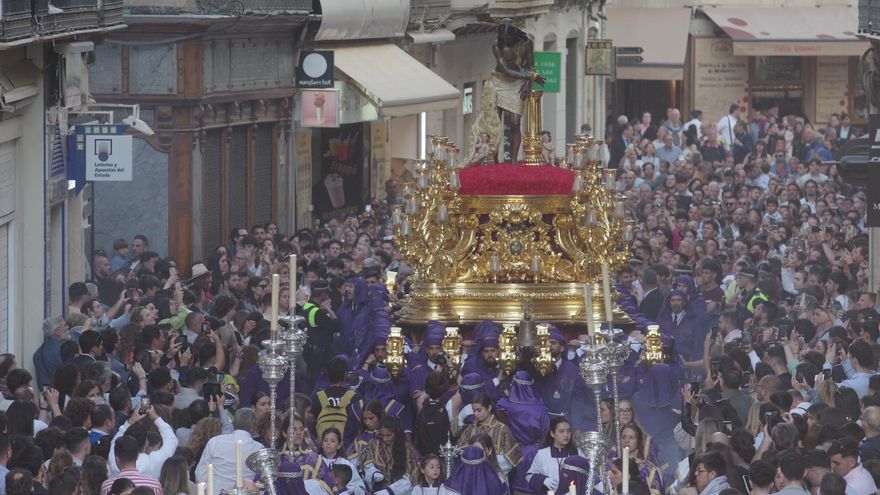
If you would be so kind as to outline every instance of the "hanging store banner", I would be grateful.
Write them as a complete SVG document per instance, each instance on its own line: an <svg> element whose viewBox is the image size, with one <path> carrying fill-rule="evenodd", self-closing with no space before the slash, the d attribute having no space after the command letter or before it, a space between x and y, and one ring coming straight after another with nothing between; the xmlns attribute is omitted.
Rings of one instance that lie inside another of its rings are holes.
<svg viewBox="0 0 880 495"><path fill-rule="evenodd" d="M614 58L613 45L612 40L588 40L586 44L585 57L585 75L604 76L611 76L613 71L613 62Z"/></svg>
<svg viewBox="0 0 880 495"><path fill-rule="evenodd" d="M557 52L534 52L535 71L545 79L545 85L533 84L532 88L535 90L540 90L546 93L560 93L561 65L561 53Z"/></svg>

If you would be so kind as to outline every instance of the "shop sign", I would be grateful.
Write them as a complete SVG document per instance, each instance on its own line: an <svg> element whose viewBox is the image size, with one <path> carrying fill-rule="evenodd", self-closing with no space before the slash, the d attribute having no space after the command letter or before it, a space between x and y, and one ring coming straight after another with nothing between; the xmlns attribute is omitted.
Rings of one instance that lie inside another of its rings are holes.
<svg viewBox="0 0 880 495"><path fill-rule="evenodd" d="M132 181L132 135L87 135L85 153L86 181Z"/></svg>
<svg viewBox="0 0 880 495"><path fill-rule="evenodd" d="M334 86L339 92L339 121L340 125L344 124L375 121L379 119L379 111L378 106L357 89L348 83L341 81L337 81Z"/></svg>
<svg viewBox="0 0 880 495"><path fill-rule="evenodd" d="M585 75L591 75L612 76L614 53L612 40L588 40L586 44L585 57Z"/></svg>
<svg viewBox="0 0 880 495"><path fill-rule="evenodd" d="M338 91L334 89L328 90L309 90L301 91L301 105L300 122L303 127L338 127L340 123L339 120L339 95Z"/></svg>
<svg viewBox="0 0 880 495"><path fill-rule="evenodd" d="M298 88L307 89L326 89L333 88L334 84L334 52L327 50L315 51L303 50L300 55L299 63L296 69L296 84Z"/></svg>
<svg viewBox="0 0 880 495"><path fill-rule="evenodd" d="M557 52L534 52L535 71L545 79L544 85L537 84L533 84L532 89L542 91L545 93L560 93L561 63L561 53Z"/></svg>

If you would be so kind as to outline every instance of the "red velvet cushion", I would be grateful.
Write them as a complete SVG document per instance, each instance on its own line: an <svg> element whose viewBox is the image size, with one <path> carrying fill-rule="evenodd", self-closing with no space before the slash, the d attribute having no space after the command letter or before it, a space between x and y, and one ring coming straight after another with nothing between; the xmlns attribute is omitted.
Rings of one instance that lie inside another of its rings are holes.
<svg viewBox="0 0 880 495"><path fill-rule="evenodd" d="M573 176L571 170L550 166L529 166L522 164L515 164L503 163L485 166L477 165L468 167L460 171L460 195L568 195L572 192Z"/></svg>

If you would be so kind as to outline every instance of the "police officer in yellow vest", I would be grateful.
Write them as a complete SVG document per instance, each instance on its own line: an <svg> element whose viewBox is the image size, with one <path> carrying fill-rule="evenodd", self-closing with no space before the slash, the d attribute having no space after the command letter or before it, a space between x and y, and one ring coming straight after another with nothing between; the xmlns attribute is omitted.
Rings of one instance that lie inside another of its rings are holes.
<svg viewBox="0 0 880 495"><path fill-rule="evenodd" d="M751 317L757 304L762 301L769 301L768 297L757 285L757 272L754 268L748 267L742 267L736 276L736 284L743 289L740 295L740 300L737 306L737 314L741 322Z"/></svg>
<svg viewBox="0 0 880 495"><path fill-rule="evenodd" d="M303 357L307 364L309 389L313 386L316 380L325 374L327 364L332 357L331 348L333 334L339 332L340 324L330 305L329 293L330 289L327 281L320 279L311 283L311 295L309 300L298 309L299 314L305 318L307 326L308 337L303 353Z"/></svg>

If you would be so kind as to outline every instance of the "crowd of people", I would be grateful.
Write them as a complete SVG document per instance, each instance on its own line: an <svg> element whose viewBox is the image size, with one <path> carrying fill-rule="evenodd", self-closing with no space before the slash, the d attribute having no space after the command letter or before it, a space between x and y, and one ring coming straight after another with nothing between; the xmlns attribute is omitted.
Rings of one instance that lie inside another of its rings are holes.
<svg viewBox="0 0 880 495"><path fill-rule="evenodd" d="M621 372L618 398L606 386L598 403L580 376L581 336L550 325L550 351L556 366L542 376L524 358L510 375L499 368L499 325L486 320L463 339L459 368L443 353L444 324L432 321L407 333L406 366L394 374L386 365L388 332L409 286L410 272L388 227L389 206L400 202L397 182L388 181L385 201L375 201L366 213L286 235L273 223L231 230L229 242L180 273L174 261L151 250L147 236L115 240L111 252L95 251L92 279L69 286L66 314L43 321L44 343L32 357L34 376L14 354L0 355L0 494L103 495L196 495L197 483L210 480L209 495L237 487L236 448L246 456L268 446L284 452L276 484L281 494L569 494L606 493L608 489L640 495L764 495L872 495L880 484L880 375L876 375L880 329L877 295L869 291L865 191L844 182L827 154L858 133L842 115L821 126L793 117L778 118L772 108L740 121L738 106L720 120L703 122L698 112L685 124L675 108L656 126L648 113L632 124L623 116L608 125L606 141L628 214L637 221L627 265L616 273L617 303L633 323L622 328L631 352ZM276 425L271 424L269 388L257 363L270 333L271 276L280 275L280 313L301 315L308 337L291 398L286 375L278 389ZM588 486L589 461L576 442L580 433L599 430L606 440L608 481ZM646 327L660 326L665 360L649 363L644 357ZM439 453L448 440L459 448L450 473ZM243 488L257 489L260 475L243 465ZM396 273L397 286L390 294L385 282L388 272ZM296 275L290 273L289 255L297 254Z"/></svg>

